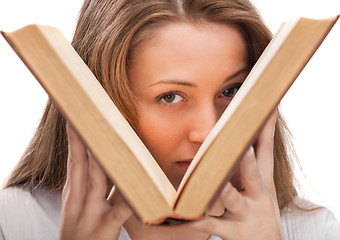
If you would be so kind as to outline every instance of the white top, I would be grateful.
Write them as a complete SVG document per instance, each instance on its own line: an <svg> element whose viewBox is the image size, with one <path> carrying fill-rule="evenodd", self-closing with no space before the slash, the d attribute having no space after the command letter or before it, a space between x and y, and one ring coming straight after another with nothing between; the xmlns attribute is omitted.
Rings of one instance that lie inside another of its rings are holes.
<svg viewBox="0 0 340 240"><path fill-rule="evenodd" d="M31 239L37 240L44 239L57 240L58 238L60 211L61 213L61 194L52 193L40 188L29 189L9 188L0 191L0 239L14 240ZM297 211L289 210L282 215L282 223L283 231L285 235L285 239L294 240L333 240L340 239L340 225L330 211L324 208L312 211ZM129 240L131 239L123 227L119 239L120 240ZM300 199L296 199L305 206L313 206L309 203ZM221 238L212 236L209 240L217 240Z"/></svg>

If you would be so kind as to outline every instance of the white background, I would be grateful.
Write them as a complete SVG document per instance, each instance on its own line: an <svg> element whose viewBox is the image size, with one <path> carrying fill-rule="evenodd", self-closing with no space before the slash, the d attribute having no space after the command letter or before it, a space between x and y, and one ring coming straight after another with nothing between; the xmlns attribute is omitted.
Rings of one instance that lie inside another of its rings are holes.
<svg viewBox="0 0 340 240"><path fill-rule="evenodd" d="M313 201L332 209L340 221L340 156L338 152L340 148L340 111L339 107L340 103L340 60L340 23L337 23L328 37L287 94L281 105L284 115L293 134L295 146L303 170L303 174L297 168L297 175L301 183L304 195ZM43 90L7 44L0 36L0 177L0 183L3 183L23 152L33 134L41 116L47 97ZM25 25L33 23L55 26L62 30L66 37L71 40L75 24L82 1L78 0L61 0L57 1L47 0L0 0L0 29L4 31L13 31ZM253 0L261 13L266 24L275 33L282 22L301 16L315 18L323 18L333 16L340 13L340 0Z"/></svg>

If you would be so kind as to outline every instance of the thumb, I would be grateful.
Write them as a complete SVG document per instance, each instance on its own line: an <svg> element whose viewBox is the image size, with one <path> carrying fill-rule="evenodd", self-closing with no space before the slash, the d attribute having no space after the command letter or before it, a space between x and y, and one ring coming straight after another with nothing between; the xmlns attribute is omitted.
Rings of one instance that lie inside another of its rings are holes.
<svg viewBox="0 0 340 240"><path fill-rule="evenodd" d="M274 147L274 138L275 126L277 118L277 109L271 115L267 121L259 136L257 140L255 152L258 165L265 185L268 189L272 188L273 181L274 167L274 157L273 153Z"/></svg>
<svg viewBox="0 0 340 240"><path fill-rule="evenodd" d="M224 214L226 209L225 208L221 200L219 199L217 199L217 200L211 208L207 211L207 215L210 216L220 217L221 216Z"/></svg>
<svg viewBox="0 0 340 240"><path fill-rule="evenodd" d="M132 211L120 193L117 189L115 185L113 187L107 199L107 200L112 207L110 215L113 221L121 226L133 213Z"/></svg>

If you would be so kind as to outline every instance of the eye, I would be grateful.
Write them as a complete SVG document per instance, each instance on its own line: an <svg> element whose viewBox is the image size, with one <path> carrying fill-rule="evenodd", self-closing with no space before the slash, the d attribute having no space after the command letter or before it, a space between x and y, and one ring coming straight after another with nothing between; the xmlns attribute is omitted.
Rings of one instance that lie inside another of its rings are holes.
<svg viewBox="0 0 340 240"><path fill-rule="evenodd" d="M156 100L159 102L165 103L168 104L173 104L178 103L183 101L184 99L180 94L180 93L175 91L171 91L160 95Z"/></svg>
<svg viewBox="0 0 340 240"><path fill-rule="evenodd" d="M223 90L223 91L220 96L222 97L226 97L231 98L235 96L241 86L241 84L238 84L233 86L226 88L228 89Z"/></svg>

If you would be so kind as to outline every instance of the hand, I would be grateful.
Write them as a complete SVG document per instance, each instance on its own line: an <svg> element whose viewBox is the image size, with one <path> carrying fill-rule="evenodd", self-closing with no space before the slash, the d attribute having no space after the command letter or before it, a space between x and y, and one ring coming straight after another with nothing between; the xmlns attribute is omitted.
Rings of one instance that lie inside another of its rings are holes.
<svg viewBox="0 0 340 240"><path fill-rule="evenodd" d="M268 239L272 240L279 239L283 239L281 229L280 216L273 177L273 167L274 163L273 156L273 139L276 120L276 111L272 115L261 132L257 141L256 150L251 147L242 160L240 164L240 182L245 190L239 191L229 182L222 191L217 205L223 206L226 211L221 217L208 216L191 224L192 227L200 231L216 235L224 239L237 239L241 240L256 239L263 240ZM222 212L217 210L215 208L215 212Z"/></svg>
<svg viewBox="0 0 340 240"><path fill-rule="evenodd" d="M67 179L64 187L62 196L63 200L62 215L62 221L60 233L60 239L64 240L69 239L75 240L79 239L83 240L90 239L118 239L122 224L133 214L116 189L112 191L108 198L106 198L109 187L108 181L106 175L92 156L88 152L68 123L67 127L69 146L69 153L67 171Z"/></svg>

